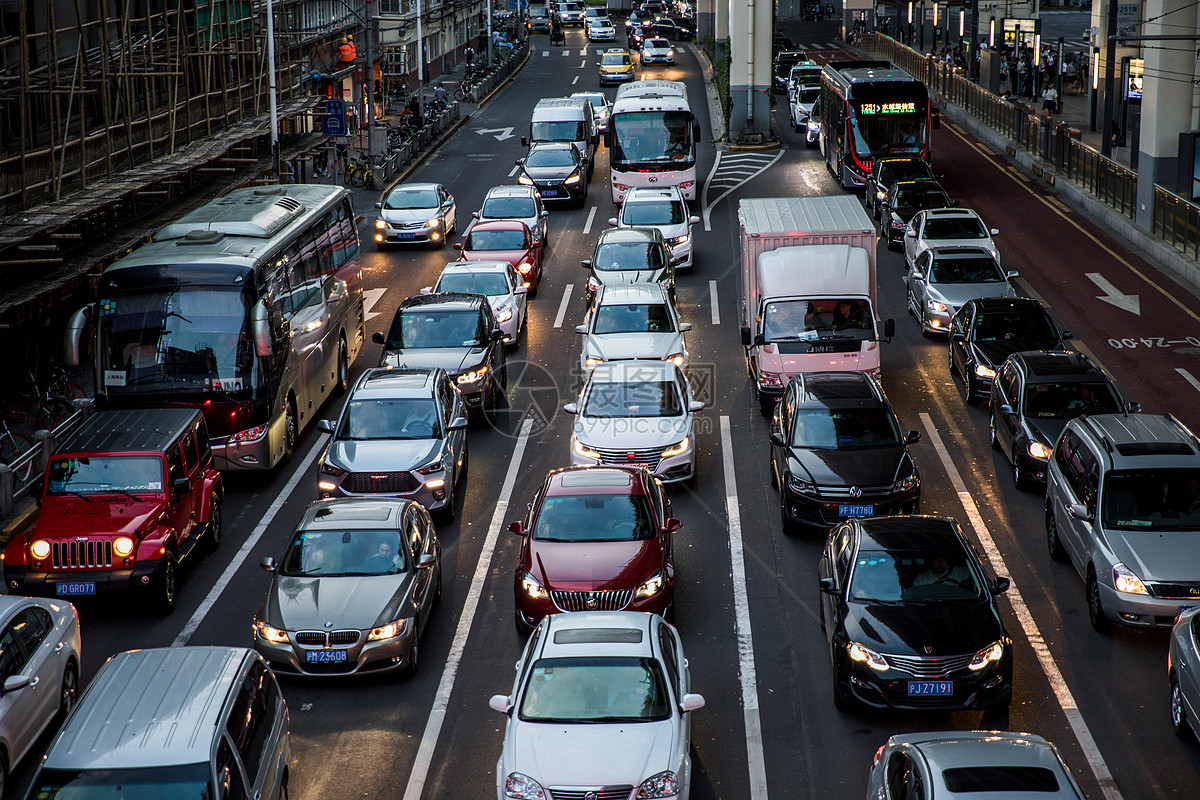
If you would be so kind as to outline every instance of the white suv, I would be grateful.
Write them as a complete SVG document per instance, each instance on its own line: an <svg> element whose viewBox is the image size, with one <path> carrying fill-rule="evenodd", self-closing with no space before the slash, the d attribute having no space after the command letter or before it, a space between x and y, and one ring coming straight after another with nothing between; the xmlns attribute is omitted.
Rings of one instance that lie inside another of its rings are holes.
<svg viewBox="0 0 1200 800"><path fill-rule="evenodd" d="M653 283L603 285L598 289L594 306L588 313L584 324L576 327L576 332L585 336L580 361L582 375L604 362L638 359L656 359L672 362L681 368L687 368L688 356L684 335L692 326L682 321L665 288Z"/></svg>
<svg viewBox="0 0 1200 800"><path fill-rule="evenodd" d="M671 250L672 260L677 269L691 269L693 265L691 226L700 222L699 217L690 215L686 201L678 187L636 187L629 191L617 217L609 219L609 224L616 227L654 228L660 231Z"/></svg>

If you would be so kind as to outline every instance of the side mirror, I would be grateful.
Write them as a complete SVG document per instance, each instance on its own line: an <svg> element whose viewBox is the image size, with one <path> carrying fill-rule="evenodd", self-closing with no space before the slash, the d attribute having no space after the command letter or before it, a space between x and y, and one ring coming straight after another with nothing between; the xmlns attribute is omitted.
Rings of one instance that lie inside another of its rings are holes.
<svg viewBox="0 0 1200 800"><path fill-rule="evenodd" d="M786 446L786 442L781 431L771 431L769 436L773 446Z"/></svg>
<svg viewBox="0 0 1200 800"><path fill-rule="evenodd" d="M830 577L819 578L819 588L822 593L827 594L837 594L838 592L835 579Z"/></svg>
<svg viewBox="0 0 1200 800"><path fill-rule="evenodd" d="M191 482L187 477L175 479L172 483L172 493L180 495L185 495L191 493Z"/></svg>
<svg viewBox="0 0 1200 800"><path fill-rule="evenodd" d="M990 235L995 236L1000 234L999 230L995 228L993 228L989 230L990 234Z"/></svg>
<svg viewBox="0 0 1200 800"><path fill-rule="evenodd" d="M418 291L422 295L428 295L433 293L433 287L427 286L428 287L423 287Z"/></svg>
<svg viewBox="0 0 1200 800"><path fill-rule="evenodd" d="M618 225L618 219L614 217L615 218L609 218L608 220L608 224L613 227L619 226Z"/></svg>
<svg viewBox="0 0 1200 800"><path fill-rule="evenodd" d="M513 291L513 295L525 295L528 291L528 287L523 284L515 287Z"/></svg>
<svg viewBox="0 0 1200 800"><path fill-rule="evenodd" d="M961 200L956 199L952 199L949 203L949 207L961 207Z"/></svg>
<svg viewBox="0 0 1200 800"><path fill-rule="evenodd" d="M373 205L378 209L382 209L384 207L383 206L382 202L377 202Z"/></svg>
<svg viewBox="0 0 1200 800"><path fill-rule="evenodd" d="M490 333L490 338L492 342L503 340L503 334L502 330L498 328L494 328Z"/></svg>
<svg viewBox="0 0 1200 800"><path fill-rule="evenodd" d="M563 410L567 413L574 414L578 413L578 405L575 403L568 403L563 406Z"/></svg>
<svg viewBox="0 0 1200 800"><path fill-rule="evenodd" d="M688 693L681 698L680 707L681 711L686 713L700 709L705 706L705 698L701 695L692 693Z"/></svg>
<svg viewBox="0 0 1200 800"><path fill-rule="evenodd" d="M28 686L31 681L31 677L24 675L12 675L5 680L3 686L3 694L19 690Z"/></svg>
<svg viewBox="0 0 1200 800"><path fill-rule="evenodd" d="M904 234L906 238L911 238L916 239L916 234L915 230L910 229Z"/></svg>
<svg viewBox="0 0 1200 800"><path fill-rule="evenodd" d="M372 341L377 344L386 344L386 338L383 332L377 330L372 336Z"/></svg>
<svg viewBox="0 0 1200 800"><path fill-rule="evenodd" d="M1064 340L1068 340L1074 338L1072 330L1062 330L1061 336Z"/></svg>
<svg viewBox="0 0 1200 800"><path fill-rule="evenodd" d="M1141 412L1142 408L1140 402L1130 401L1126 403L1126 408L1128 412L1135 413Z"/></svg>
<svg viewBox="0 0 1200 800"><path fill-rule="evenodd" d="M1006 403L998 405L998 413L1005 415L1013 415L1015 412L1014 407L1010 404Z"/></svg>
<svg viewBox="0 0 1200 800"><path fill-rule="evenodd" d="M546 218L549 216L549 212L544 210L540 213L540 218Z"/></svg>
<svg viewBox="0 0 1200 800"><path fill-rule="evenodd" d="M79 308L70 318L64 337L64 363L68 366L79 366L84 359L82 352L82 341L84 328L87 326L91 311L91 305Z"/></svg>
<svg viewBox="0 0 1200 800"><path fill-rule="evenodd" d="M701 220L698 216L689 216L688 225L694 225L699 224Z"/></svg>
<svg viewBox="0 0 1200 800"><path fill-rule="evenodd" d="M1010 271L1006 273L1006 279L1011 280L1019 277L1019 272L1015 271Z"/></svg>
<svg viewBox="0 0 1200 800"><path fill-rule="evenodd" d="M689 412L694 413L701 411L705 408L706 404L701 401L693 400L689 402Z"/></svg>
<svg viewBox="0 0 1200 800"><path fill-rule="evenodd" d="M1011 582L1009 578L1003 577L996 577L992 583L990 588L993 595L1001 594L1005 592L1010 588Z"/></svg>
<svg viewBox="0 0 1200 800"><path fill-rule="evenodd" d="M464 249L464 245L460 242L453 243L453 248L460 251Z"/></svg>
<svg viewBox="0 0 1200 800"><path fill-rule="evenodd" d="M749 327L742 327L740 331L741 335L741 340L744 347L750 347L752 342L751 336L751 332Z"/></svg>
<svg viewBox="0 0 1200 800"><path fill-rule="evenodd" d="M754 335L753 344L756 346L762 346L766 344L765 336L761 333Z"/></svg>
<svg viewBox="0 0 1200 800"><path fill-rule="evenodd" d="M691 323L680 323L679 328L680 332L687 332L693 329Z"/></svg>
<svg viewBox="0 0 1200 800"><path fill-rule="evenodd" d="M575 327L575 332L578 334L587 334L587 325L579 325Z"/></svg>
<svg viewBox="0 0 1200 800"><path fill-rule="evenodd" d="M317 426L318 431L329 433L333 433L334 429L334 421L329 419L318 419Z"/></svg>
<svg viewBox="0 0 1200 800"><path fill-rule="evenodd" d="M272 574L276 571L276 565L273 557L268 556L261 559L259 565L261 569Z"/></svg>
<svg viewBox="0 0 1200 800"><path fill-rule="evenodd" d="M509 697L505 695L493 695L489 701L489 707L504 714L508 714L512 707L512 703Z"/></svg>
<svg viewBox="0 0 1200 800"><path fill-rule="evenodd" d="M523 159L519 159L515 160L515 164L518 166L523 166L524 162L525 159L521 158Z"/></svg>
<svg viewBox="0 0 1200 800"><path fill-rule="evenodd" d="M961 342L965 341L965 335L960 332L952 332L949 336L950 341L955 342Z"/></svg>
<svg viewBox="0 0 1200 800"><path fill-rule="evenodd" d="M591 269L592 265L592 259L583 259L580 263L581 267L585 269Z"/></svg>
<svg viewBox="0 0 1200 800"><path fill-rule="evenodd" d="M522 536L526 535L523 527L523 523L519 521L514 521L509 524L507 528L509 532Z"/></svg>
<svg viewBox="0 0 1200 800"><path fill-rule="evenodd" d="M475 219L479 219L480 218L480 214L477 210L476 212L472 212L471 216Z"/></svg>
<svg viewBox="0 0 1200 800"><path fill-rule="evenodd" d="M916 430L909 430L904 437L904 444L907 445L913 444L920 441L922 436L921 432Z"/></svg>
<svg viewBox="0 0 1200 800"><path fill-rule="evenodd" d="M448 424L447 429L450 431L464 430L468 428L468 419L460 416L455 418Z"/></svg>
<svg viewBox="0 0 1200 800"><path fill-rule="evenodd" d="M681 521L673 517L667 519L664 525L664 529L666 532L673 533L680 531L682 529L683 525Z"/></svg>
<svg viewBox="0 0 1200 800"><path fill-rule="evenodd" d="M424 554L416 561L416 567L419 569L430 569L436 562L436 557L432 554Z"/></svg>
<svg viewBox="0 0 1200 800"><path fill-rule="evenodd" d="M884 337L890 339L895 336L895 320L891 318L884 320Z"/></svg>
<svg viewBox="0 0 1200 800"><path fill-rule="evenodd" d="M1068 506L1068 510L1071 515L1077 519L1084 521L1090 521L1091 517L1087 509L1083 504L1077 503L1072 503Z"/></svg>
<svg viewBox="0 0 1200 800"><path fill-rule="evenodd" d="M924 274L914 268L910 273L909 278L911 281L918 282L923 282L925 278Z"/></svg>

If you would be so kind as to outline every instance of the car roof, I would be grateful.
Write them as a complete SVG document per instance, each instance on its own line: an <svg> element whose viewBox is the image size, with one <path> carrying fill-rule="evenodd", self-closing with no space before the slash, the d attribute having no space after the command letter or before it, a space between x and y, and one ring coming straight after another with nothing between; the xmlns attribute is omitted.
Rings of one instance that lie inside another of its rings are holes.
<svg viewBox="0 0 1200 800"><path fill-rule="evenodd" d="M602 91L585 91L583 92L576 92L572 93L571 97L574 98L576 97L586 99L597 98L601 98L605 104L611 104L607 96Z"/></svg>
<svg viewBox="0 0 1200 800"><path fill-rule="evenodd" d="M133 452L147 452L162 453L178 440L195 421L199 413L196 409L149 409L102 410L87 417L55 452L56 457L72 453Z"/></svg>
<svg viewBox="0 0 1200 800"><path fill-rule="evenodd" d="M394 186L388 194L396 192L410 190L425 190L436 189L442 186L441 184L429 182L423 183L404 183Z"/></svg>
<svg viewBox="0 0 1200 800"><path fill-rule="evenodd" d="M609 228L601 232L597 245L618 242L644 242L648 240L658 242L662 241L662 234L655 228L621 227L619 228Z"/></svg>
<svg viewBox="0 0 1200 800"><path fill-rule="evenodd" d="M1059 383L1075 381L1086 381L1093 382L1098 379L1109 381L1108 375L1086 355L1075 351L1040 350L1017 352L1008 358L1023 368L1028 383L1050 382Z"/></svg>
<svg viewBox="0 0 1200 800"><path fill-rule="evenodd" d="M834 406L849 404L862 407L864 401L869 401L867 405L879 405L887 407L887 402L878 384L867 373L851 372L815 372L798 374L790 380L797 386L799 405Z"/></svg>
<svg viewBox="0 0 1200 800"><path fill-rule="evenodd" d="M641 283L635 284L617 283L615 284L602 284L597 293L595 305L613 305L655 302L666 303L668 299L665 288L661 284L655 283Z"/></svg>
<svg viewBox="0 0 1200 800"><path fill-rule="evenodd" d="M620 360L601 363L595 367L589 377L589 384L594 380L601 380L614 383L628 383L655 380L661 381L674 380L678 369L673 362L654 359Z"/></svg>
<svg viewBox="0 0 1200 800"><path fill-rule="evenodd" d="M957 216L970 217L979 219L978 213L973 210L965 208L941 208L937 209L929 209L923 212L927 219L933 217L950 217Z"/></svg>
<svg viewBox="0 0 1200 800"><path fill-rule="evenodd" d="M396 528L400 526L403 512L415 501L389 498L336 498L314 501L308 508L296 527L296 531L331 529L365 529Z"/></svg>
<svg viewBox="0 0 1200 800"><path fill-rule="evenodd" d="M352 391L352 398L357 399L381 399L405 397L420 397L431 396L439 368L397 368L379 367L366 370L357 381Z"/></svg>
<svg viewBox="0 0 1200 800"><path fill-rule="evenodd" d="M893 184L894 189L935 189L945 191L941 184L935 180L924 179L922 180L906 180L898 181Z"/></svg>
<svg viewBox="0 0 1200 800"><path fill-rule="evenodd" d="M634 203L641 201L649 201L672 200L682 202L683 198L678 187L673 186L669 187L635 187L629 190L624 201L625 204Z"/></svg>
<svg viewBox="0 0 1200 800"><path fill-rule="evenodd" d="M864 549L878 548L893 551L907 550L914 551L963 548L964 540L956 522L952 518L923 515L895 515L891 516L860 519L855 522L861 532L860 547Z"/></svg>
<svg viewBox="0 0 1200 800"><path fill-rule="evenodd" d="M933 256L941 258L947 257L954 258L965 258L969 257L974 258L981 257L993 258L992 252L979 246L967 245L937 245L927 249Z"/></svg>
<svg viewBox="0 0 1200 800"><path fill-rule="evenodd" d="M602 466L572 466L551 471L547 476L545 483L545 496L635 494L646 494L644 482L650 477L648 471L640 467Z"/></svg>
<svg viewBox="0 0 1200 800"><path fill-rule="evenodd" d="M1200 467L1200 442L1191 431L1171 414L1138 414L1102 414L1080 417L1070 423L1090 433L1099 440L1114 462L1121 461L1124 467L1149 466ZM1145 464L1146 457L1153 457L1155 464Z"/></svg>
<svg viewBox="0 0 1200 800"><path fill-rule="evenodd" d="M522 185L507 185L495 186L488 190L485 198L517 196L532 197L535 192L534 187Z"/></svg>
<svg viewBox="0 0 1200 800"><path fill-rule="evenodd" d="M474 309L479 309L488 302L485 297L481 295L453 292L443 292L424 295L413 295L402 302L398 310L406 310L412 308L428 306L438 306L453 309L469 310Z"/></svg>
<svg viewBox="0 0 1200 800"><path fill-rule="evenodd" d="M457 261L447 263L443 269L441 275L452 274L507 273L512 269L512 265L507 261L493 260L479 260L477 261Z"/></svg>
<svg viewBox="0 0 1200 800"><path fill-rule="evenodd" d="M643 612L601 611L597 612L574 612L567 614L555 614L547 617L547 626L539 641L539 657L556 658L589 655L625 657L650 657L654 655L652 629L653 615Z"/></svg>
<svg viewBox="0 0 1200 800"><path fill-rule="evenodd" d="M986 297L984 298L977 298L971 301L975 306L976 313L1026 312L1039 310L1045 313L1046 309L1040 302L1033 298L1013 297Z"/></svg>

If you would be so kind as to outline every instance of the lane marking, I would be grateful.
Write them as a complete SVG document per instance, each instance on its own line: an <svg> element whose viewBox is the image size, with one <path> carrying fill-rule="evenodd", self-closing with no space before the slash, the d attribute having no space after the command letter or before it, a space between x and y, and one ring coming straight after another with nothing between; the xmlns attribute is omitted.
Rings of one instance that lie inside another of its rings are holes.
<svg viewBox="0 0 1200 800"><path fill-rule="evenodd" d="M724 471L735 613L735 628L737 643L749 776L749 800L768 800L761 719L756 674L740 516L740 507L737 493L730 421L729 416L721 415L720 422L723 467Z"/></svg>
<svg viewBox="0 0 1200 800"><path fill-rule="evenodd" d="M301 462L297 465L296 470L242 546L234 556L212 588L172 643L173 648L187 644L223 592L259 541L300 481L309 476L308 469L326 442L327 434L319 434L316 440Z"/></svg>
<svg viewBox="0 0 1200 800"><path fill-rule="evenodd" d="M585 46L584 48L580 48L578 55L581 56L586 56L587 54L587 49Z"/></svg>
<svg viewBox="0 0 1200 800"><path fill-rule="evenodd" d="M376 312L372 311L374 306L386 291L386 288L376 288L364 290L364 321L368 321L380 315L380 312Z"/></svg>
<svg viewBox="0 0 1200 800"><path fill-rule="evenodd" d="M711 307L711 324L715 326L720 324L720 317L718 303L718 297L717 282L714 280L709 280L709 291Z"/></svg>
<svg viewBox="0 0 1200 800"><path fill-rule="evenodd" d="M549 50L545 50L542 52L542 56L544 57L548 57L549 55Z"/></svg>
<svg viewBox="0 0 1200 800"><path fill-rule="evenodd" d="M576 75L573 79L571 85L576 85L578 81L580 76Z"/></svg>
<svg viewBox="0 0 1200 800"><path fill-rule="evenodd" d="M590 210L583 229L583 235L589 235L598 207L592 206Z"/></svg>
<svg viewBox="0 0 1200 800"><path fill-rule="evenodd" d="M577 69L582 69L586 67L587 63L586 59L583 59Z"/></svg>
<svg viewBox="0 0 1200 800"><path fill-rule="evenodd" d="M574 288L573 284L568 283L564 288L563 296L561 300L553 326L555 328L561 328L569 305L572 293Z"/></svg>
<svg viewBox="0 0 1200 800"><path fill-rule="evenodd" d="M1187 370L1183 368L1176 368L1176 370L1190 385L1198 391L1200 391L1200 381Z"/></svg>
<svg viewBox="0 0 1200 800"><path fill-rule="evenodd" d="M565 48L562 52L562 56L567 58L570 54L570 50Z"/></svg>
<svg viewBox="0 0 1200 800"><path fill-rule="evenodd" d="M1068 686L1017 587L988 529L970 492L942 440L928 412L921 412L919 416L928 436L958 496L960 502L977 536L994 573L1008 576L1011 583L1006 595L1025 634L1105 797L1109 800L1121 800L1122 796Z"/></svg>
<svg viewBox="0 0 1200 800"><path fill-rule="evenodd" d="M520 167L520 165L514 165L513 169L512 169L508 175L508 177L512 177L519 171Z"/></svg>
<svg viewBox="0 0 1200 800"><path fill-rule="evenodd" d="M489 527L456 630L454 638L404 794L402 800L419 800L425 787L439 736L444 723L451 693L480 601L502 527L507 514L511 495L533 424L532 418L527 417L523 422Z"/></svg>

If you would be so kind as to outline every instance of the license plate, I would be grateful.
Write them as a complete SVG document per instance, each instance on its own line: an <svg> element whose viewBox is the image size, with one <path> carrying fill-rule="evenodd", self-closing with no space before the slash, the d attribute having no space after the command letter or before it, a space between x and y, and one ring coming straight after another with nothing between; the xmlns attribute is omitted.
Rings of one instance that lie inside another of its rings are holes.
<svg viewBox="0 0 1200 800"><path fill-rule="evenodd" d="M953 694L953 681L908 681L907 686L909 696L948 696Z"/></svg>
<svg viewBox="0 0 1200 800"><path fill-rule="evenodd" d="M539 190L539 194L543 197L554 197L558 196L558 190L552 189L543 189Z"/></svg>
<svg viewBox="0 0 1200 800"><path fill-rule="evenodd" d="M88 595L92 595L96 594L96 586L95 582L58 582L56 585L56 594L60 596Z"/></svg>
<svg viewBox="0 0 1200 800"><path fill-rule="evenodd" d="M855 505L843 504L838 506L838 515L845 517L868 517L874 515L874 508L873 504L861 505Z"/></svg>
<svg viewBox="0 0 1200 800"><path fill-rule="evenodd" d="M347 650L311 650L306 652L306 662L312 663L346 662L347 658Z"/></svg>
<svg viewBox="0 0 1200 800"><path fill-rule="evenodd" d="M396 235L398 239L404 239L411 240L416 238L416 234L411 232L400 232Z"/></svg>

